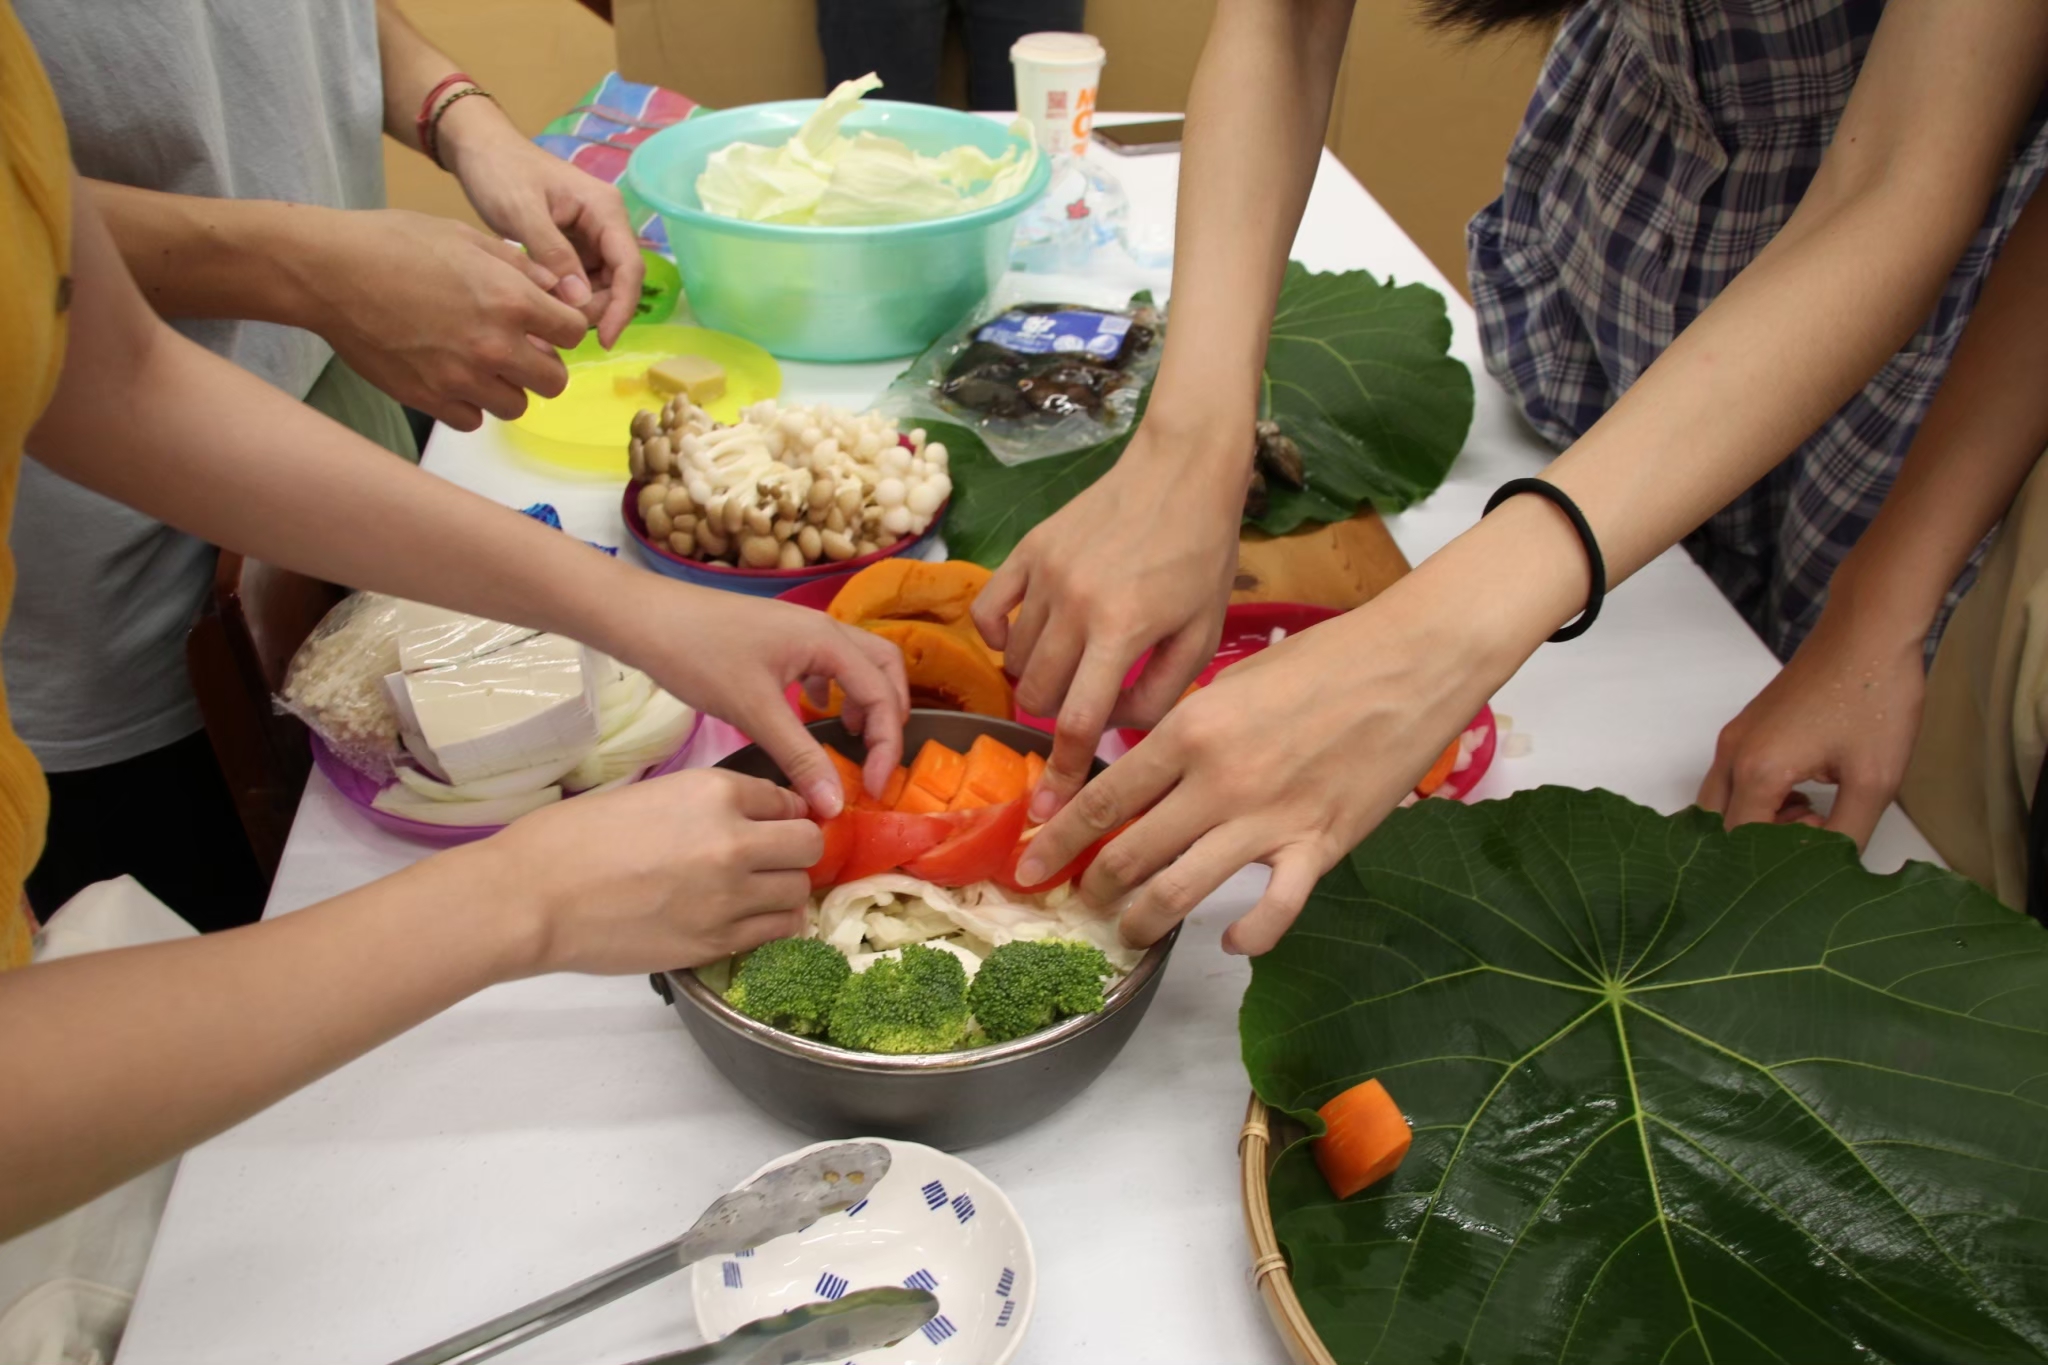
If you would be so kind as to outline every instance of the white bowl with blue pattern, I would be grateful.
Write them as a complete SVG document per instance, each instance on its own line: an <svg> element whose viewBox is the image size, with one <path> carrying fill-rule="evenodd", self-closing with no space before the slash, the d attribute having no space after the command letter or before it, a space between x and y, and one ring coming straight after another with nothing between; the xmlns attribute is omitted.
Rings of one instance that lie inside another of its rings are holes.
<svg viewBox="0 0 2048 1365"><path fill-rule="evenodd" d="M1035 1259L1026 1230L1011 1203L991 1181L955 1156L918 1144L885 1139L858 1139L882 1142L892 1154L891 1170L864 1203L744 1254L696 1263L692 1270L693 1301L700 1331L707 1340L721 1338L750 1321L866 1288L898 1285L929 1290L939 1298L940 1314L896 1347L861 1354L847 1365L1003 1365L1014 1357L1030 1321L1036 1286ZM828 1144L818 1144L769 1162L750 1180Z"/></svg>

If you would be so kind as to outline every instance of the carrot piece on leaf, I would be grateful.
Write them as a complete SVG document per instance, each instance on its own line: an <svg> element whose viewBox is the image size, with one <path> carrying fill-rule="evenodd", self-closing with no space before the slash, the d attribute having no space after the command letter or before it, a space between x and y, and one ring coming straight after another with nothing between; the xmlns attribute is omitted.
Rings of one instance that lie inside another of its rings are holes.
<svg viewBox="0 0 2048 1365"><path fill-rule="evenodd" d="M1313 1155L1321 1173L1339 1199L1346 1199L1391 1174L1405 1157L1412 1139L1411 1128L1398 1106L1376 1078L1345 1090L1317 1110L1328 1131L1313 1142Z"/></svg>

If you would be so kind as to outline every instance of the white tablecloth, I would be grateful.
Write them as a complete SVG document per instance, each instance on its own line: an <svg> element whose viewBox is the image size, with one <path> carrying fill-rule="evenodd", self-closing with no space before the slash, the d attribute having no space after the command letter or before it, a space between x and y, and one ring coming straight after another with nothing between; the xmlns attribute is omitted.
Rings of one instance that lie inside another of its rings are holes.
<svg viewBox="0 0 2048 1365"><path fill-rule="evenodd" d="M385 1361L678 1234L719 1191L805 1138L766 1118L713 1071L645 980L559 977L492 988L187 1156L120 1359L123 1365ZM1029 1226L1042 1270L1037 1312L1018 1365L1253 1365L1286 1359L1250 1284L1233 1146L1247 1091L1234 1024L1249 965L1218 950L1221 929L1255 900L1263 872L1239 876L1193 914L1149 1017L1107 1074L1070 1107L1033 1129L965 1155L1005 1189ZM1612 596L1598 628L1574 644L1544 648L1494 702L1534 744L1528 756L1498 762L1478 796L1547 783L1606 787L1663 810L1691 802L1719 729L1773 673L1776 663L1689 559L1674 550ZM1364 269L1433 285L1450 299L1457 352L1478 378L1478 409L1467 447L1444 489L1390 525L1414 562L1475 521L1487 492L1548 458L1482 370L1472 312L1361 186L1326 153L1294 255L1316 270ZM271 900L271 914L293 910L404 866L423 851L356 818L317 774L305 797ZM574 533L622 545L616 484L581 484L515 461L499 430L438 432L425 467L513 506L550 500ZM504 1357L509 1365L626 1362L697 1340L681 1275ZM786 366L788 395L864 407L899 366ZM1177 157L1114 159L1140 218L1170 219ZM1882 824L1869 861L1883 869L1932 852L1896 810ZM1166 278L1122 265L1091 276L1091 287L1165 289Z"/></svg>

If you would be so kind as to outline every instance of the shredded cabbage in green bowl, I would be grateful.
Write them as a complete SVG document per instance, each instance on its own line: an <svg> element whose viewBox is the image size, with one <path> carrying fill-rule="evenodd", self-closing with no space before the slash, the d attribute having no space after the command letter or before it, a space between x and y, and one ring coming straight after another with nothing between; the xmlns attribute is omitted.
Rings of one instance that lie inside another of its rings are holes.
<svg viewBox="0 0 2048 1365"><path fill-rule="evenodd" d="M870 132L842 135L840 125L865 95L883 84L873 73L838 85L788 141L773 146L737 141L711 154L695 186L704 211L726 218L798 226L877 226L943 219L986 208L1019 194L1029 182L1040 158L1028 122L1016 121L1011 132L1022 140L995 157L972 145L958 145L936 156L923 155L899 140Z"/></svg>

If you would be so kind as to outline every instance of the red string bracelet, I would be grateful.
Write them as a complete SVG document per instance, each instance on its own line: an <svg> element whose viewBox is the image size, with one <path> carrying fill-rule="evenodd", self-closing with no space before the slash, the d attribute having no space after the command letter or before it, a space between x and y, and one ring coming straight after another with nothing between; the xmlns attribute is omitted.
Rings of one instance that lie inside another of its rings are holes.
<svg viewBox="0 0 2048 1365"><path fill-rule="evenodd" d="M477 82L465 72L458 71L450 74L433 86L423 101L415 121L416 135L422 149L438 164L438 157L434 155L432 144L434 133L435 114L443 96L452 88L463 85L476 86Z"/></svg>
<svg viewBox="0 0 2048 1365"><path fill-rule="evenodd" d="M448 169L439 152L438 133L439 126L449 109L464 98L479 96L489 99L495 99L485 90L473 84L465 88L459 88L442 101L431 117L428 126L424 147L431 160L442 169Z"/></svg>

